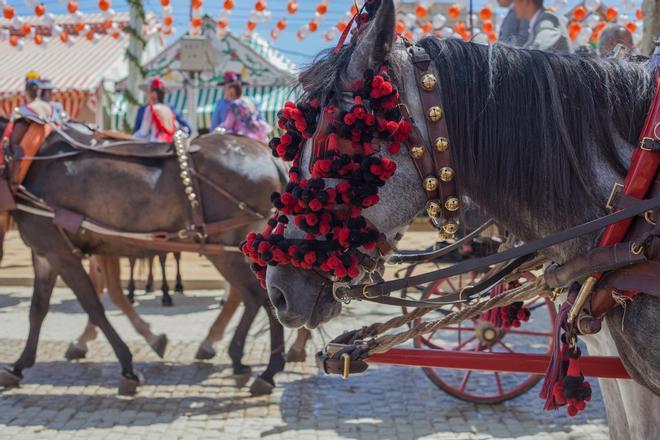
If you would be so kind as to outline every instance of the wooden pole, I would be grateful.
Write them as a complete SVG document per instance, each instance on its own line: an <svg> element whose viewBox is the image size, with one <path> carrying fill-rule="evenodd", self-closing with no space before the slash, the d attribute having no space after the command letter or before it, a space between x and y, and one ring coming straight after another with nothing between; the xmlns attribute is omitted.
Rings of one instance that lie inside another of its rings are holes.
<svg viewBox="0 0 660 440"><path fill-rule="evenodd" d="M641 45L641 51L643 55L649 56L653 53L655 45L655 40L660 37L660 0L643 0L642 7L642 11L644 15L643 26L643 33Z"/></svg>
<svg viewBox="0 0 660 440"><path fill-rule="evenodd" d="M144 47L143 42L132 33L129 33L129 40L128 51L132 56L128 61L128 67L127 90L133 97L138 98L140 92L139 87L143 80L139 65L137 65L130 59L138 60L141 64ZM142 30L144 26L143 16L139 11L139 7L137 2L130 2L130 8L129 26L137 31L138 36L142 34ZM128 100L127 105L127 115L128 123L133 125L137 111L137 106Z"/></svg>

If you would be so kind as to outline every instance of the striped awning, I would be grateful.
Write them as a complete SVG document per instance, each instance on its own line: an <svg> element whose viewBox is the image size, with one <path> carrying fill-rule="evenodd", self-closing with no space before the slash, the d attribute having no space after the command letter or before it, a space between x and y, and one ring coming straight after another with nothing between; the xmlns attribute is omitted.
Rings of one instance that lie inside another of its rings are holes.
<svg viewBox="0 0 660 440"><path fill-rule="evenodd" d="M95 110L95 106L97 105L95 96L87 92L72 90L70 91L58 92L53 95L54 100L62 104L65 112L72 118L77 118L83 106L87 103L91 110ZM23 94L18 94L0 99L0 115L10 118L15 108L19 107L25 103L25 98Z"/></svg>
<svg viewBox="0 0 660 440"><path fill-rule="evenodd" d="M252 97L260 106L266 120L272 127L277 127L277 114L287 101L296 99L290 88L258 86L260 87L244 87L243 92L244 96ZM210 129L212 115L216 102L223 97L223 88L204 88L199 90L197 104L197 129ZM124 129L124 120L126 112L127 104L123 96L118 94L113 104L112 115L112 128L118 130ZM177 110L183 114L184 118L191 119L186 113L187 97L184 90L179 89L174 91L166 96L166 102L170 104Z"/></svg>

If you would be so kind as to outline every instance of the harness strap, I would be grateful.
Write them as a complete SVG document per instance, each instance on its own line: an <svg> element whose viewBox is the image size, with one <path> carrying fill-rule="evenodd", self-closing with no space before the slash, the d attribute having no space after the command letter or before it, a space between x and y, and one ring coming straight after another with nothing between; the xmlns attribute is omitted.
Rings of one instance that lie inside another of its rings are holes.
<svg viewBox="0 0 660 440"><path fill-rule="evenodd" d="M38 151L45 140L54 128L49 124L30 123L20 142L19 148L15 148L14 155L15 159L18 160L25 156L29 157L36 156ZM13 186L21 184L25 178L32 162L28 160L21 160L17 169L13 170L11 181Z"/></svg>

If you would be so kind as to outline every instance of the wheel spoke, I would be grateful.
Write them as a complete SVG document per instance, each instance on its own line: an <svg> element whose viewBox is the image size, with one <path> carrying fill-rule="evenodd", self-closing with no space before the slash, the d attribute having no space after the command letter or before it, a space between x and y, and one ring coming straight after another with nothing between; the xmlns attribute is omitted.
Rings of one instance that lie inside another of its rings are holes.
<svg viewBox="0 0 660 440"><path fill-rule="evenodd" d="M466 346L466 345L470 343L476 339L476 335L475 337L474 335L462 342L459 342L459 345L456 346L452 349L455 350L459 350Z"/></svg>
<svg viewBox="0 0 660 440"><path fill-rule="evenodd" d="M471 375L472 371L473 370L470 370L466 372L461 382L460 387L460 391L463 392L464 392L465 389L468 381Z"/></svg>
<svg viewBox="0 0 660 440"><path fill-rule="evenodd" d="M498 372L494 372L495 377L498 390L500 398L502 396L503 396L504 393L500 378L500 376Z"/></svg>
<svg viewBox="0 0 660 440"><path fill-rule="evenodd" d="M506 344L500 340L499 339L498 344L499 344L506 350L511 353L515 353L515 351L513 350Z"/></svg>

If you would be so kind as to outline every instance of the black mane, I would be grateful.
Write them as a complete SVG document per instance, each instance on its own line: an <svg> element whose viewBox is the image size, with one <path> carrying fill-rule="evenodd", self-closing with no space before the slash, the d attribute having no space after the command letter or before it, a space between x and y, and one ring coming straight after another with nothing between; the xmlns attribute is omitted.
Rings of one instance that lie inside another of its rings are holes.
<svg viewBox="0 0 660 440"><path fill-rule="evenodd" d="M538 228L531 220L542 218L553 231L585 220L603 210L603 181L621 180L625 172L625 164L633 148L621 146L623 142L633 145L637 142L653 94L654 82L642 64L576 55L559 55L533 50L517 49L498 44L487 46L453 39L441 40L427 38L418 43L429 52L439 74L459 188L495 217L527 240ZM327 98L342 88L340 73L346 71L352 51L352 46L345 46L339 54L322 53L301 77L301 83L307 95ZM513 214L516 208L525 206L525 212Z"/></svg>

